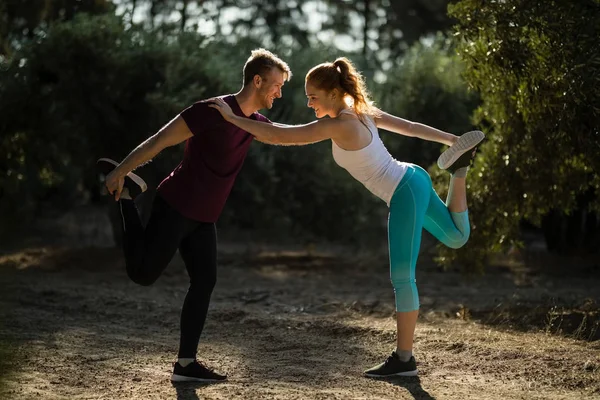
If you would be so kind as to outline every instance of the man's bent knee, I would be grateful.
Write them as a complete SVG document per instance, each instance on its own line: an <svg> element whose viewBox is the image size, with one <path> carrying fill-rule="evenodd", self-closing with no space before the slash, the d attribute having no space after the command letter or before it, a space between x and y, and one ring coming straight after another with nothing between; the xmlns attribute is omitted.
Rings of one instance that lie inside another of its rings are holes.
<svg viewBox="0 0 600 400"><path fill-rule="evenodd" d="M128 270L128 275L131 280L135 283L142 286L149 286L153 284L158 278L158 276L151 276L146 274L140 273L134 273Z"/></svg>

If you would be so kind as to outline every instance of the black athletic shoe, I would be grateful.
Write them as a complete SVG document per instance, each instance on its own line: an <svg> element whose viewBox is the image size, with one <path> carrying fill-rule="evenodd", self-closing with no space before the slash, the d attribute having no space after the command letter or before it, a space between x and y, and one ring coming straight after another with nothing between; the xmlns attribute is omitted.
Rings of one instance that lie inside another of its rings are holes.
<svg viewBox="0 0 600 400"><path fill-rule="evenodd" d="M227 376L218 374L204 366L204 365L195 360L193 362L184 367L177 362L174 363L174 368L171 380L173 382L214 382L226 380Z"/></svg>
<svg viewBox="0 0 600 400"><path fill-rule="evenodd" d="M470 151L463 153L455 162L446 169L450 174L454 174L458 169L466 167L470 167L472 165L476 155L477 146Z"/></svg>
<svg viewBox="0 0 600 400"><path fill-rule="evenodd" d="M143 179L134 173L131 172L126 175L125 179L124 188L126 188L131 199L135 199L138 195L147 190L147 185ZM117 162L111 159L107 158L100 158L97 162L97 166L102 183L104 183L106 176L119 165Z"/></svg>
<svg viewBox="0 0 600 400"><path fill-rule="evenodd" d="M397 354L394 350L385 362L363 372L369 377L379 378L397 376L416 376L418 372L415 359L412 356L408 361L404 362L399 359Z"/></svg>
<svg viewBox="0 0 600 400"><path fill-rule="evenodd" d="M472 150L484 140L485 136L482 131L471 131L464 134L451 146L440 155L437 161L438 168L448 170L457 162L460 157L467 153L472 153Z"/></svg>

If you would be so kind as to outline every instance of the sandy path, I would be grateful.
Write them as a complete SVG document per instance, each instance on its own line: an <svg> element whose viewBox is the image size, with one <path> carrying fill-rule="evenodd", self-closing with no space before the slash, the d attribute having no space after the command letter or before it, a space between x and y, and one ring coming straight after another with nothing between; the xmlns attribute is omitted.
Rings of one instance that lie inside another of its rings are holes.
<svg viewBox="0 0 600 400"><path fill-rule="evenodd" d="M600 398L600 340L586 341L533 329L522 315L535 315L550 301L560 305L586 306L590 316L597 315L599 277L530 276L525 284L516 284L503 270L493 270L481 278L466 280L457 273L441 273L432 265L420 266L419 284L423 307L414 347L421 377L381 381L364 378L361 371L383 360L394 346L393 294L388 280L385 259L353 260L333 255L311 255L289 252L253 253L228 251L226 246L220 261L219 280L200 347L201 358L210 366L229 375L228 382L206 386L188 385L172 386L169 377L178 339L178 315L185 293L187 276L179 259L175 260L154 287L139 287L127 281L119 251L91 249L76 250L36 249L0 256L1 317L0 340L8 357L3 359L5 384L0 390L0 399L449 399L569 399ZM568 326L568 318L550 319L550 332ZM580 329L580 336L598 334L588 326ZM518 319L509 310L526 310Z"/></svg>

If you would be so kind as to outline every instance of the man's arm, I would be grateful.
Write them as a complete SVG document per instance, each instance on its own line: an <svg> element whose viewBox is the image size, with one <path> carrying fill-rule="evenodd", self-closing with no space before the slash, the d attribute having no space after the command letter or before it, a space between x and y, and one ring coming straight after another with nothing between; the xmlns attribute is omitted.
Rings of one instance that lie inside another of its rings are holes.
<svg viewBox="0 0 600 400"><path fill-rule="evenodd" d="M119 200L121 192L123 188L124 178L127 174L150 160L167 147L176 145L188 139L193 135L182 117L178 115L155 134L142 143L133 150L106 178L105 183L109 193L115 193L115 200Z"/></svg>
<svg viewBox="0 0 600 400"><path fill-rule="evenodd" d="M380 128L407 136L414 137L430 141L433 141L451 146L459 137L426 125L409 121L389 114L381 111L381 115L374 119L378 128Z"/></svg>

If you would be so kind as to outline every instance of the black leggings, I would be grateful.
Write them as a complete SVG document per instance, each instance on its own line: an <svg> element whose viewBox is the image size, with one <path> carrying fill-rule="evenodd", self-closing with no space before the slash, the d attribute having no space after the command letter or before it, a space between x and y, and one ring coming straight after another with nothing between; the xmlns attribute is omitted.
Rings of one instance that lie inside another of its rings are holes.
<svg viewBox="0 0 600 400"><path fill-rule="evenodd" d="M157 194L153 201L150 217L144 229L135 204L132 200L119 200L121 210L124 234L123 245L128 276L136 283L146 286L155 282L170 262L178 248L191 281L181 312L181 331L179 353L179 358L195 358L199 340L206 318L211 295L216 282L217 244L215 224L198 222L184 217L176 211Z"/></svg>

